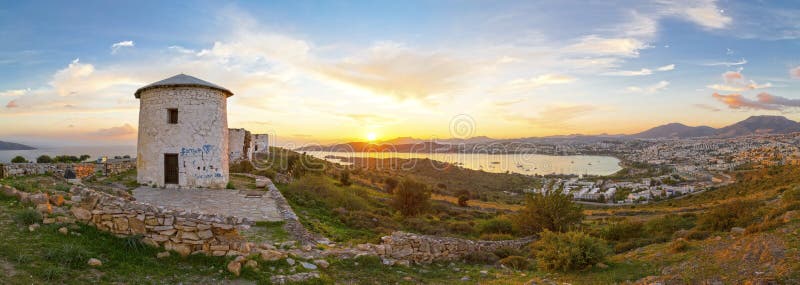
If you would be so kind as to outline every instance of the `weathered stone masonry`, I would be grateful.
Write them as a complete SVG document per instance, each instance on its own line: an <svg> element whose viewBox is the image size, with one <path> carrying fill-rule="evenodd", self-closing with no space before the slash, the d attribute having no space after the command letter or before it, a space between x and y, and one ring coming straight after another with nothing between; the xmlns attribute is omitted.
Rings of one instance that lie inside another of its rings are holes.
<svg viewBox="0 0 800 285"><path fill-rule="evenodd" d="M216 215L206 215L176 211L128 200L123 198L91 190L87 188L74 187L71 191L74 204L70 211L79 221L91 224L101 230L121 235L142 235L144 242L154 246L162 246L168 250L173 250L183 255L195 253L203 253L216 256L246 254L250 252L250 246L244 238L239 235L237 227L243 225L249 225L253 223L246 219Z"/></svg>

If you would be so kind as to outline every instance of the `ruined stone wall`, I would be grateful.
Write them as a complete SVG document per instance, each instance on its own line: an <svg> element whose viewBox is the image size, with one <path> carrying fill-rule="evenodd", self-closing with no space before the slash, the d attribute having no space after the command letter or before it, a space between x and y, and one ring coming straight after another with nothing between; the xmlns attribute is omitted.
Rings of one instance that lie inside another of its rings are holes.
<svg viewBox="0 0 800 285"><path fill-rule="evenodd" d="M255 134L253 135L254 147L254 152L257 153L268 153L269 151L269 138L268 134Z"/></svg>
<svg viewBox="0 0 800 285"><path fill-rule="evenodd" d="M218 256L247 254L250 250L250 246L243 237L238 234L238 226L248 226L253 223L245 218L229 217L217 215L206 215L170 210L134 201L85 188L75 187L71 190L73 205L70 212L80 221L93 225L101 230L122 235L142 235L145 243L155 246L162 246L168 250L173 250L183 255L195 253L201 253Z"/></svg>
<svg viewBox="0 0 800 285"><path fill-rule="evenodd" d="M132 160L128 161L108 162L103 164L104 175L113 175L121 173L136 168L136 163Z"/></svg>
<svg viewBox="0 0 800 285"><path fill-rule="evenodd" d="M91 163L12 163L0 165L2 169L0 178L15 176L54 174L63 177L64 173L67 169L73 169L78 178L84 178L95 173L95 164Z"/></svg>
<svg viewBox="0 0 800 285"><path fill-rule="evenodd" d="M492 253L500 248L507 247L522 249L531 243L535 239L532 237L515 240L493 241L479 241L456 238L412 234L403 232L395 232L390 236L381 237L382 243L378 245L360 245L360 247L368 247L379 256L385 259L392 260L406 260L415 263L429 263L435 261L444 261L459 260L471 253L482 253L480 252Z"/></svg>
<svg viewBox="0 0 800 285"><path fill-rule="evenodd" d="M254 141L250 132L244 129L229 129L229 161L233 163L243 160L251 160L253 156Z"/></svg>
<svg viewBox="0 0 800 285"><path fill-rule="evenodd" d="M140 96L139 127L137 157L138 183L164 186L164 153L178 154L179 166L179 185L187 187L201 187L224 188L228 181L228 134L226 104L226 94L219 91L206 88L188 87L174 87L170 88L157 88L144 91ZM168 124L168 109L178 109L178 124Z"/></svg>

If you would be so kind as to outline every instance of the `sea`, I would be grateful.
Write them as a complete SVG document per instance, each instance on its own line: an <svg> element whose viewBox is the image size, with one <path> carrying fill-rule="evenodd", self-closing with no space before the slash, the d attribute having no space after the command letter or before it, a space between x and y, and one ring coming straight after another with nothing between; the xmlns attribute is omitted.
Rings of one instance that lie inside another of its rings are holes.
<svg viewBox="0 0 800 285"><path fill-rule="evenodd" d="M17 156L23 156L29 161L35 161L37 157L44 155L48 155L52 157L59 155L71 155L78 156L86 154L91 156L90 160L95 160L104 157L113 158L116 156L121 156L128 155L135 158L137 151L136 145L126 146L75 146L53 147L45 147L32 150L0 150L0 163L7 163L11 161L11 159Z"/></svg>
<svg viewBox="0 0 800 285"><path fill-rule="evenodd" d="M348 164L345 159L355 157L398 158L427 158L433 160L451 163L465 168L498 173L510 172L531 175L563 174L586 175L609 175L621 170L619 159L610 156L578 155L560 156L536 154L494 154L472 153L411 153L389 152L342 152L308 151L307 154L336 163ZM79 156L85 154L91 155L91 161L103 157L127 156L136 157L136 145L132 146L73 146L42 148L31 150L0 150L0 163L9 163L13 157L20 155L33 162L39 155L72 155Z"/></svg>
<svg viewBox="0 0 800 285"><path fill-rule="evenodd" d="M495 154L473 153L411 153L389 152L343 152L309 151L305 153L315 157L346 165L348 158L359 157L390 158L423 158L455 164L462 167L475 170L482 170L487 172L502 173L509 172L530 175L564 174L585 175L610 175L622 169L619 159L609 156L581 155L574 155L562 156L535 154Z"/></svg>

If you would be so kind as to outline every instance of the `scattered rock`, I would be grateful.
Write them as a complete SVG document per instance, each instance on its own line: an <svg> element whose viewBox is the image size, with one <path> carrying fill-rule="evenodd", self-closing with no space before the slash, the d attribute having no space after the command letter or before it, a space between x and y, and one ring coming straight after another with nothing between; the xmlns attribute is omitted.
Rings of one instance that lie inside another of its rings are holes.
<svg viewBox="0 0 800 285"><path fill-rule="evenodd" d="M745 229L740 227L735 227L731 228L730 232L736 234L741 234L745 233Z"/></svg>
<svg viewBox="0 0 800 285"><path fill-rule="evenodd" d="M172 249L183 257L185 257L189 255L192 251L191 249L188 245L184 244L175 244L172 248Z"/></svg>
<svg viewBox="0 0 800 285"><path fill-rule="evenodd" d="M36 223L29 225L28 228L29 231L32 232L38 229L41 226L37 223Z"/></svg>
<svg viewBox="0 0 800 285"><path fill-rule="evenodd" d="M800 210L794 210L790 211L787 211L783 216L783 222L786 223L796 219L800 219Z"/></svg>
<svg viewBox="0 0 800 285"><path fill-rule="evenodd" d="M313 264L306 262L301 261L299 262L302 267L309 270L316 270L317 268L317 266Z"/></svg>
<svg viewBox="0 0 800 285"><path fill-rule="evenodd" d="M90 258L87 263L89 266L93 267L97 267L102 266L102 262L98 259L94 258Z"/></svg>
<svg viewBox="0 0 800 285"><path fill-rule="evenodd" d="M74 207L70 209L70 210L73 215L74 216L79 220L83 221L87 221L91 219L93 217L92 216L91 212L85 209L78 207Z"/></svg>
<svg viewBox="0 0 800 285"><path fill-rule="evenodd" d="M486 276L488 275L488 271L486 270L482 270L479 272L482 276Z"/></svg>
<svg viewBox="0 0 800 285"><path fill-rule="evenodd" d="M39 212L44 214L48 214L52 213L52 208L49 202L47 203L37 204L36 209Z"/></svg>
<svg viewBox="0 0 800 285"><path fill-rule="evenodd" d="M285 276L287 275L275 275L270 278L270 282L274 284L278 284L295 283L303 282L312 279L319 279L319 273L315 272L307 272L305 273L299 273L291 275Z"/></svg>
<svg viewBox="0 0 800 285"><path fill-rule="evenodd" d="M169 257L170 255L170 253L166 251L165 252L161 252L157 253L156 257L160 259L163 258Z"/></svg>
<svg viewBox="0 0 800 285"><path fill-rule="evenodd" d="M69 234L69 230L65 227L62 227L58 229L58 232L62 234L63 235L67 235Z"/></svg>
<svg viewBox="0 0 800 285"><path fill-rule="evenodd" d="M240 276L242 264L240 262L236 262L235 260L228 263L227 268L228 271L236 276Z"/></svg>
<svg viewBox="0 0 800 285"><path fill-rule="evenodd" d="M312 261L316 264L316 265L324 269L329 267L329 263L325 260L320 259Z"/></svg>
<svg viewBox="0 0 800 285"><path fill-rule="evenodd" d="M286 258L286 261L288 265L293 266L294 266L296 262L295 261L294 259L290 258Z"/></svg>
<svg viewBox="0 0 800 285"><path fill-rule="evenodd" d="M283 252L278 251L274 250L261 250L260 255L262 260L267 261L273 261L281 259L286 258L286 254Z"/></svg>
<svg viewBox="0 0 800 285"><path fill-rule="evenodd" d="M601 269L605 269L609 267L609 266L603 263L597 263L596 266L597 267Z"/></svg>
<svg viewBox="0 0 800 285"><path fill-rule="evenodd" d="M52 224L56 223L56 219L54 218L44 218L43 220L43 224Z"/></svg>
<svg viewBox="0 0 800 285"><path fill-rule="evenodd" d="M245 263L245 268L256 269L258 268L258 262L254 260L247 260Z"/></svg>
<svg viewBox="0 0 800 285"><path fill-rule="evenodd" d="M464 276L459 280L464 281L470 281L470 277L468 276Z"/></svg>

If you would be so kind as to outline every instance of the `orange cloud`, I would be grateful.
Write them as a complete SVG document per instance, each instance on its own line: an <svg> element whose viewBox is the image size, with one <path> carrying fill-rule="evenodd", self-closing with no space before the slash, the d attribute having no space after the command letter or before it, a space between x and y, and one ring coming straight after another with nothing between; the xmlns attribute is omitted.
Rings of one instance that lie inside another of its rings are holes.
<svg viewBox="0 0 800 285"><path fill-rule="evenodd" d="M717 93L713 93L712 97L723 103L732 109L743 109L766 110L777 110L781 109L777 106L763 103L763 102L751 100L744 97L740 94L731 94L725 95Z"/></svg>
<svg viewBox="0 0 800 285"><path fill-rule="evenodd" d="M131 135L136 134L137 130L127 123L121 126L100 129L94 132L91 132L89 135L115 138L126 137Z"/></svg>
<svg viewBox="0 0 800 285"><path fill-rule="evenodd" d="M790 75L791 77L796 79L800 79L800 66L797 66L797 67L790 69Z"/></svg>
<svg viewBox="0 0 800 285"><path fill-rule="evenodd" d="M17 103L16 104L16 100L12 100L7 103L6 108L14 108L19 107Z"/></svg>

